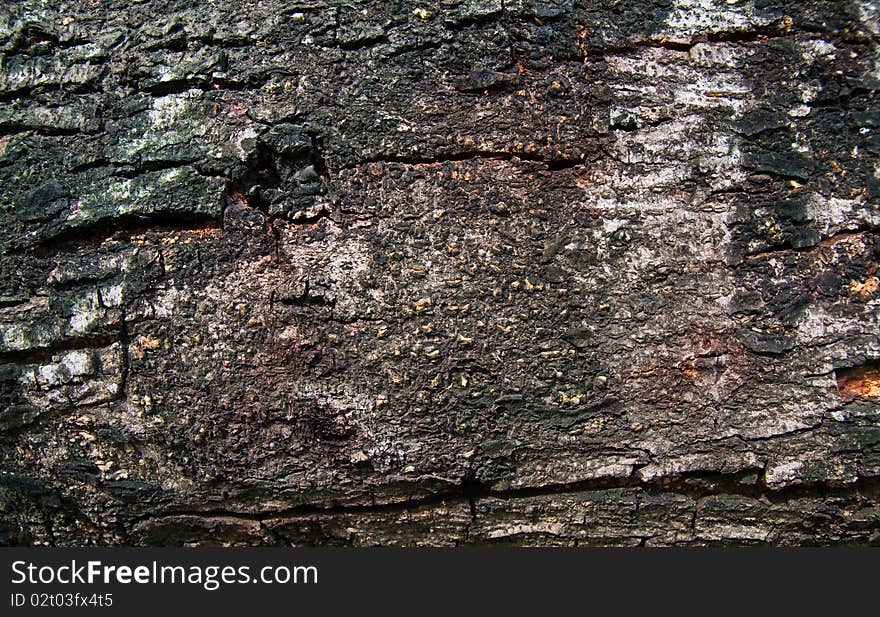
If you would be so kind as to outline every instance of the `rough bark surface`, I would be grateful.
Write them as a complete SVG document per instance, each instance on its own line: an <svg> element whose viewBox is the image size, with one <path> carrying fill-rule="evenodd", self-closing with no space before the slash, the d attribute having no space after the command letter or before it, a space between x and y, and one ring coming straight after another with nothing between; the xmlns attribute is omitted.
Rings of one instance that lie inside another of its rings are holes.
<svg viewBox="0 0 880 617"><path fill-rule="evenodd" d="M13 0L0 9L0 542L8 544L553 545L816 544L880 542L880 280L879 3L872 1L683 0L577 1L484 0L321 2L206 0Z"/></svg>

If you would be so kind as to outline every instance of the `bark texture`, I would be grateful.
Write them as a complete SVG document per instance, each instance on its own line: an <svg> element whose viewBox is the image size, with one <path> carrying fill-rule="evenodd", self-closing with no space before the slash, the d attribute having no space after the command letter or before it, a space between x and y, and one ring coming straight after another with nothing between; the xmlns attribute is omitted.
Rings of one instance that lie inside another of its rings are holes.
<svg viewBox="0 0 880 617"><path fill-rule="evenodd" d="M874 1L682 0L487 0L307 2L225 0L20 0L0 6L0 540L8 544L544 545L819 544L880 542L880 279L880 143L878 3Z"/></svg>

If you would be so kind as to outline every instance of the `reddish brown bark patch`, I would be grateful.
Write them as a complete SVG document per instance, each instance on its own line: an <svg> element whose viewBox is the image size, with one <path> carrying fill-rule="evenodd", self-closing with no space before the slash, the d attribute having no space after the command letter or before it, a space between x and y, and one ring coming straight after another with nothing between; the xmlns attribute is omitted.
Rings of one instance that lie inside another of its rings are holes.
<svg viewBox="0 0 880 617"><path fill-rule="evenodd" d="M880 398L880 361L874 361L860 366L836 371L836 377L838 388L844 399L849 400L856 398Z"/></svg>

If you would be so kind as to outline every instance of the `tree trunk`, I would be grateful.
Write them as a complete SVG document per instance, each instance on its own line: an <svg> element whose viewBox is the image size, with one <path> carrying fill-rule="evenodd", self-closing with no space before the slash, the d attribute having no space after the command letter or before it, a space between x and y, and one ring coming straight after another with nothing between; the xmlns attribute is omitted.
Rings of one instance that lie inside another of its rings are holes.
<svg viewBox="0 0 880 617"><path fill-rule="evenodd" d="M236 2L227 0L23 0L0 7L0 542L8 544L542 545L813 544L880 543L880 280L880 115L875 96L880 80L880 7L876 1L682 0L513 0Z"/></svg>

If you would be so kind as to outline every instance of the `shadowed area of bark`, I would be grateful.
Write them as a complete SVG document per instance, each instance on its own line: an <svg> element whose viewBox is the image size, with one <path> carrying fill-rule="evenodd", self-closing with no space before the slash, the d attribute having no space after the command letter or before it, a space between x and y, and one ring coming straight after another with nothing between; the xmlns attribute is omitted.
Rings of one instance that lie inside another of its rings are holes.
<svg viewBox="0 0 880 617"><path fill-rule="evenodd" d="M867 544L880 542L880 341L878 337L880 215L878 3L872 1L672 0L610 1L449 0L442 2L24 2L0 8L0 538L4 544L551 545Z"/></svg>

